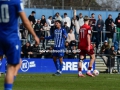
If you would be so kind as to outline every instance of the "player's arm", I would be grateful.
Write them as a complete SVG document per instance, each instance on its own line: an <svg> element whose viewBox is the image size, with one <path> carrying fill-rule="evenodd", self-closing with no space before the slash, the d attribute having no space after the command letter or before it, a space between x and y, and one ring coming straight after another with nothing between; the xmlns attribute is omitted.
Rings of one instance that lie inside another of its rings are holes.
<svg viewBox="0 0 120 90"><path fill-rule="evenodd" d="M48 39L53 39L54 38L54 34L50 35L52 36L46 37L42 37L40 38L41 40L45 39L50 40Z"/></svg>
<svg viewBox="0 0 120 90"><path fill-rule="evenodd" d="M24 6L22 0L16 0L16 4L14 5L16 5L16 9L20 17L21 18L24 25L27 29L33 36L35 40L37 43L38 45L39 43L39 39L36 35L27 17L26 16L25 12L24 11Z"/></svg>
<svg viewBox="0 0 120 90"><path fill-rule="evenodd" d="M25 12L19 12L19 16L20 16L24 25L27 29L32 35L37 43L38 44L39 44L39 40L34 31L30 23L30 22L26 16Z"/></svg>
<svg viewBox="0 0 120 90"><path fill-rule="evenodd" d="M52 35L48 37L45 37L45 39L49 39L47 40L52 39L54 38L54 35Z"/></svg>
<svg viewBox="0 0 120 90"><path fill-rule="evenodd" d="M63 28L63 35L65 39L69 36L68 35L65 28L64 30Z"/></svg>
<svg viewBox="0 0 120 90"><path fill-rule="evenodd" d="M90 50L91 40L91 35L90 37L91 33L91 29L89 29L88 32L87 37L88 49L89 50Z"/></svg>

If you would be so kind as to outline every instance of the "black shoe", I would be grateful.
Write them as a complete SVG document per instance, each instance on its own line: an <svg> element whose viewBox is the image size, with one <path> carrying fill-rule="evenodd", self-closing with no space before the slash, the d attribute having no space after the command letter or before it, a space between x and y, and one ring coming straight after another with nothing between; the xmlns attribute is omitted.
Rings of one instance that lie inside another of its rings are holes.
<svg viewBox="0 0 120 90"><path fill-rule="evenodd" d="M57 73L53 74L53 76L60 76L62 74L59 72L55 72Z"/></svg>

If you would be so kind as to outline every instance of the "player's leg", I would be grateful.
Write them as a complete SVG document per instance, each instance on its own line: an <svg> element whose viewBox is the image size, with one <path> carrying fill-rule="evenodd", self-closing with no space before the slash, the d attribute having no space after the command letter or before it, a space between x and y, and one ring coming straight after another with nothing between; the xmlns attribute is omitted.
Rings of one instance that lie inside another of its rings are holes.
<svg viewBox="0 0 120 90"><path fill-rule="evenodd" d="M60 65L59 64L60 68L60 74L62 74L63 62L63 57L61 57L63 56L59 57L59 63Z"/></svg>
<svg viewBox="0 0 120 90"><path fill-rule="evenodd" d="M85 77L82 73L82 65L84 58L84 54L83 56L81 52L80 54L80 58L78 64L78 77Z"/></svg>
<svg viewBox="0 0 120 90"><path fill-rule="evenodd" d="M18 65L16 66L14 75L14 79L15 81L17 74L18 76L18 71L20 68L22 63L22 59L20 59L20 61Z"/></svg>
<svg viewBox="0 0 120 90"><path fill-rule="evenodd" d="M4 90L12 90L14 79L16 69L19 64L20 60L20 51L21 47L20 42L19 40L9 40L7 43L6 41L5 54L7 58L7 69L6 73L4 86Z"/></svg>
<svg viewBox="0 0 120 90"><path fill-rule="evenodd" d="M59 65L58 65L56 53L53 53L53 61L57 71L55 74L52 75L57 76L58 75L60 70L59 69Z"/></svg>
<svg viewBox="0 0 120 90"><path fill-rule="evenodd" d="M94 50L89 50L91 51L87 54L90 55L90 61L87 73L85 73L89 76L94 77L94 76L91 72L92 67L95 60L95 55L93 51Z"/></svg>

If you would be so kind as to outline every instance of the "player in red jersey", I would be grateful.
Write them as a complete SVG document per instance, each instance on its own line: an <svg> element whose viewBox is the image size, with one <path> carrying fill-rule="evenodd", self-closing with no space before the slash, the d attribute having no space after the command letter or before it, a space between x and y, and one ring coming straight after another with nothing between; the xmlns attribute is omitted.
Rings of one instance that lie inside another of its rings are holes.
<svg viewBox="0 0 120 90"><path fill-rule="evenodd" d="M95 60L94 48L93 47L91 43L91 27L87 24L89 24L89 18L90 17L86 16L84 18L84 25L82 26L81 27L79 31L79 37L80 43L79 41L78 48L81 50L80 55L80 59L78 63L78 76L81 77L85 77L82 73L82 63L84 59L84 57L86 54L90 55L90 61L87 73L85 74L92 77L94 77L94 76L91 72L92 66Z"/></svg>

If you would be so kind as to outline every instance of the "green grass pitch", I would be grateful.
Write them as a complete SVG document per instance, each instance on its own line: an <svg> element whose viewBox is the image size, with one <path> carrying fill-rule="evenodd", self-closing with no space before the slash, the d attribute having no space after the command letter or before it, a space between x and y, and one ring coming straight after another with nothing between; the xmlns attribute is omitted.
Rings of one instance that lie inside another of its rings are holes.
<svg viewBox="0 0 120 90"><path fill-rule="evenodd" d="M50 74L19 74L16 79L16 81L15 81L13 90L120 90L120 75L118 74L101 74L98 76L94 78L86 76L88 77L84 78L78 78L76 74L64 74L61 76L53 76ZM0 76L0 90L3 90L3 86L4 76L3 74L1 78Z"/></svg>

